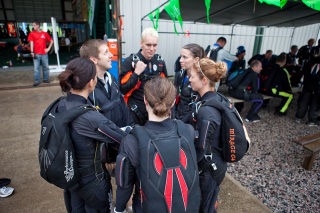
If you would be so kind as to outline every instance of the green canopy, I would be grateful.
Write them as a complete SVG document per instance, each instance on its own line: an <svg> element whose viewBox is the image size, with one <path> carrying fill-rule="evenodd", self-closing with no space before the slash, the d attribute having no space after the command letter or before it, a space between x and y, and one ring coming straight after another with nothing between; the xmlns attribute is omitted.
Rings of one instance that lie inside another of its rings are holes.
<svg viewBox="0 0 320 213"><path fill-rule="evenodd" d="M209 8L208 1L202 0L180 0L180 10L182 21L210 23L226 25L239 24L243 25L260 26L294 27L296 27L318 23L320 22L320 15L319 8L320 0L212 0ZM172 19L165 10L161 10L159 17L159 19L173 20Z"/></svg>

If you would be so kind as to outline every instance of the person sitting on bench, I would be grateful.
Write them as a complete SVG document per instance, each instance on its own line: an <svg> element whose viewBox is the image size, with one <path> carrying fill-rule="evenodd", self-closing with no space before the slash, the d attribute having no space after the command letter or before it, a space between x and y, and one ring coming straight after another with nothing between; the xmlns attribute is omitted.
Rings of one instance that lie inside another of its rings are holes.
<svg viewBox="0 0 320 213"><path fill-rule="evenodd" d="M274 72L271 85L271 88L267 88L269 89L269 94L275 97L279 97L282 99L279 105L275 108L275 113L273 114L280 116L284 116L286 115L286 111L288 108L293 98L292 88L291 87L290 76L288 72L284 67L286 63L286 55L287 54L283 53L276 57L276 64L273 68Z"/></svg>
<svg viewBox="0 0 320 213"><path fill-rule="evenodd" d="M258 93L259 87L259 82L258 75L262 69L262 63L258 60L253 60L251 63L249 68L244 71L248 73L242 75L246 75L239 84L236 88L231 88L230 86L228 92L230 96L235 98L253 102L251 108L248 113L245 120L248 122L259 122L260 120L260 116L259 118L258 112L263 103L263 95ZM243 103L236 103L235 106L237 109L240 113L243 107Z"/></svg>

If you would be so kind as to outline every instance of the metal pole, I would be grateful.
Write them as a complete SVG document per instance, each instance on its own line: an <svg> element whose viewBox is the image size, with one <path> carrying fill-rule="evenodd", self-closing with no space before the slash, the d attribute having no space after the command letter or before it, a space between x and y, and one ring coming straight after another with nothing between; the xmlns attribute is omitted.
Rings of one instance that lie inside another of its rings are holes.
<svg viewBox="0 0 320 213"><path fill-rule="evenodd" d="M105 32L105 34L109 37L107 38L111 38L112 34L111 30L112 31L110 16L111 18L110 2L109 0L105 0L106 9L105 7L106 17Z"/></svg>
<svg viewBox="0 0 320 213"><path fill-rule="evenodd" d="M290 43L290 49L292 45L292 41L295 31L296 27L294 27L292 33ZM289 49L289 51L290 51L290 50Z"/></svg>
<svg viewBox="0 0 320 213"><path fill-rule="evenodd" d="M114 3L116 22L117 31L117 41L118 63L118 76L120 75L122 64L122 39L121 32L120 17L121 17L120 12L120 0L115 0Z"/></svg>
<svg viewBox="0 0 320 213"><path fill-rule="evenodd" d="M236 25L232 25L231 35L230 42L229 48L230 47L229 49L231 50L232 43L233 39L233 37L234 33L233 35L234 30L234 26Z"/></svg>

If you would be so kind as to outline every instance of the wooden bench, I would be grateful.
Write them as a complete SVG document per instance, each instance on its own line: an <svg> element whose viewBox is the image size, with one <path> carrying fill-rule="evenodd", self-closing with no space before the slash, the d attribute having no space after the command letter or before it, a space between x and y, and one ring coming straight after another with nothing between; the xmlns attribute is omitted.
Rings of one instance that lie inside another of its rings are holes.
<svg viewBox="0 0 320 213"><path fill-rule="evenodd" d="M226 96L230 101L232 103L240 103L245 101L242 99L237 99L230 96ZM274 96L263 95L263 99L265 100L274 98L272 97Z"/></svg>
<svg viewBox="0 0 320 213"><path fill-rule="evenodd" d="M292 87L292 92L293 94L298 93L302 91L302 88L300 87Z"/></svg>
<svg viewBox="0 0 320 213"><path fill-rule="evenodd" d="M312 170L313 165L315 158L316 160L317 155L320 151L320 132L318 133L317 133L298 138L293 140L296 144L303 146L304 150L304 156L305 154L304 160L302 165L304 169L308 170Z"/></svg>

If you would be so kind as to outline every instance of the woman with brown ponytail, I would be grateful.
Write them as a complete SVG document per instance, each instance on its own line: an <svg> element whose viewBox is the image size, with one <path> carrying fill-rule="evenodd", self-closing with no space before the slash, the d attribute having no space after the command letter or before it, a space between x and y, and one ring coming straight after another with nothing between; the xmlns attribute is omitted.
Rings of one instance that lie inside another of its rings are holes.
<svg viewBox="0 0 320 213"><path fill-rule="evenodd" d="M176 96L176 89L172 83L168 79L158 77L147 82L144 88L144 101L148 115L148 120L144 126L135 126L128 136L122 140L117 158L116 178L117 188L115 213L123 212L135 186L135 190L133 198L133 209L135 213L178 213L182 212L195 213L199 211L200 197L199 179L196 155L194 145L195 132L191 125L186 124L179 120L175 120L171 119L171 110L174 105Z"/></svg>
<svg viewBox="0 0 320 213"><path fill-rule="evenodd" d="M219 186L224 178L227 167L227 163L222 156L222 149L220 139L221 112L216 108L209 106L200 106L204 102L212 99L216 99L220 101L220 97L215 90L215 85L225 74L227 70L227 66L225 62L215 62L210 59L204 58L199 60L199 62L194 64L194 69L192 69L190 79L189 79L192 90L198 92L200 96L199 102L195 104L193 115L197 115L194 118L194 126L199 133L199 137L195 144L199 168L199 172L201 195L200 213L212 213L217 212L217 201L219 190Z"/></svg>
<svg viewBox="0 0 320 213"><path fill-rule="evenodd" d="M105 163L102 159L106 153L102 151L100 159L96 159L96 150L103 150L99 147L105 143L120 143L123 137L127 134L104 116L97 111L93 110L89 110L71 122L70 129L70 133L77 159L77 164L81 175L78 186L64 191L65 204L68 212L84 212L88 213L103 212L110 213L112 208L112 187L109 173L106 172ZM62 112L72 108L89 104L88 97L95 87L97 82L97 77L96 68L93 62L87 59L77 58L68 63L65 71L59 74L59 80L62 91L68 95L59 102L58 112Z"/></svg>

